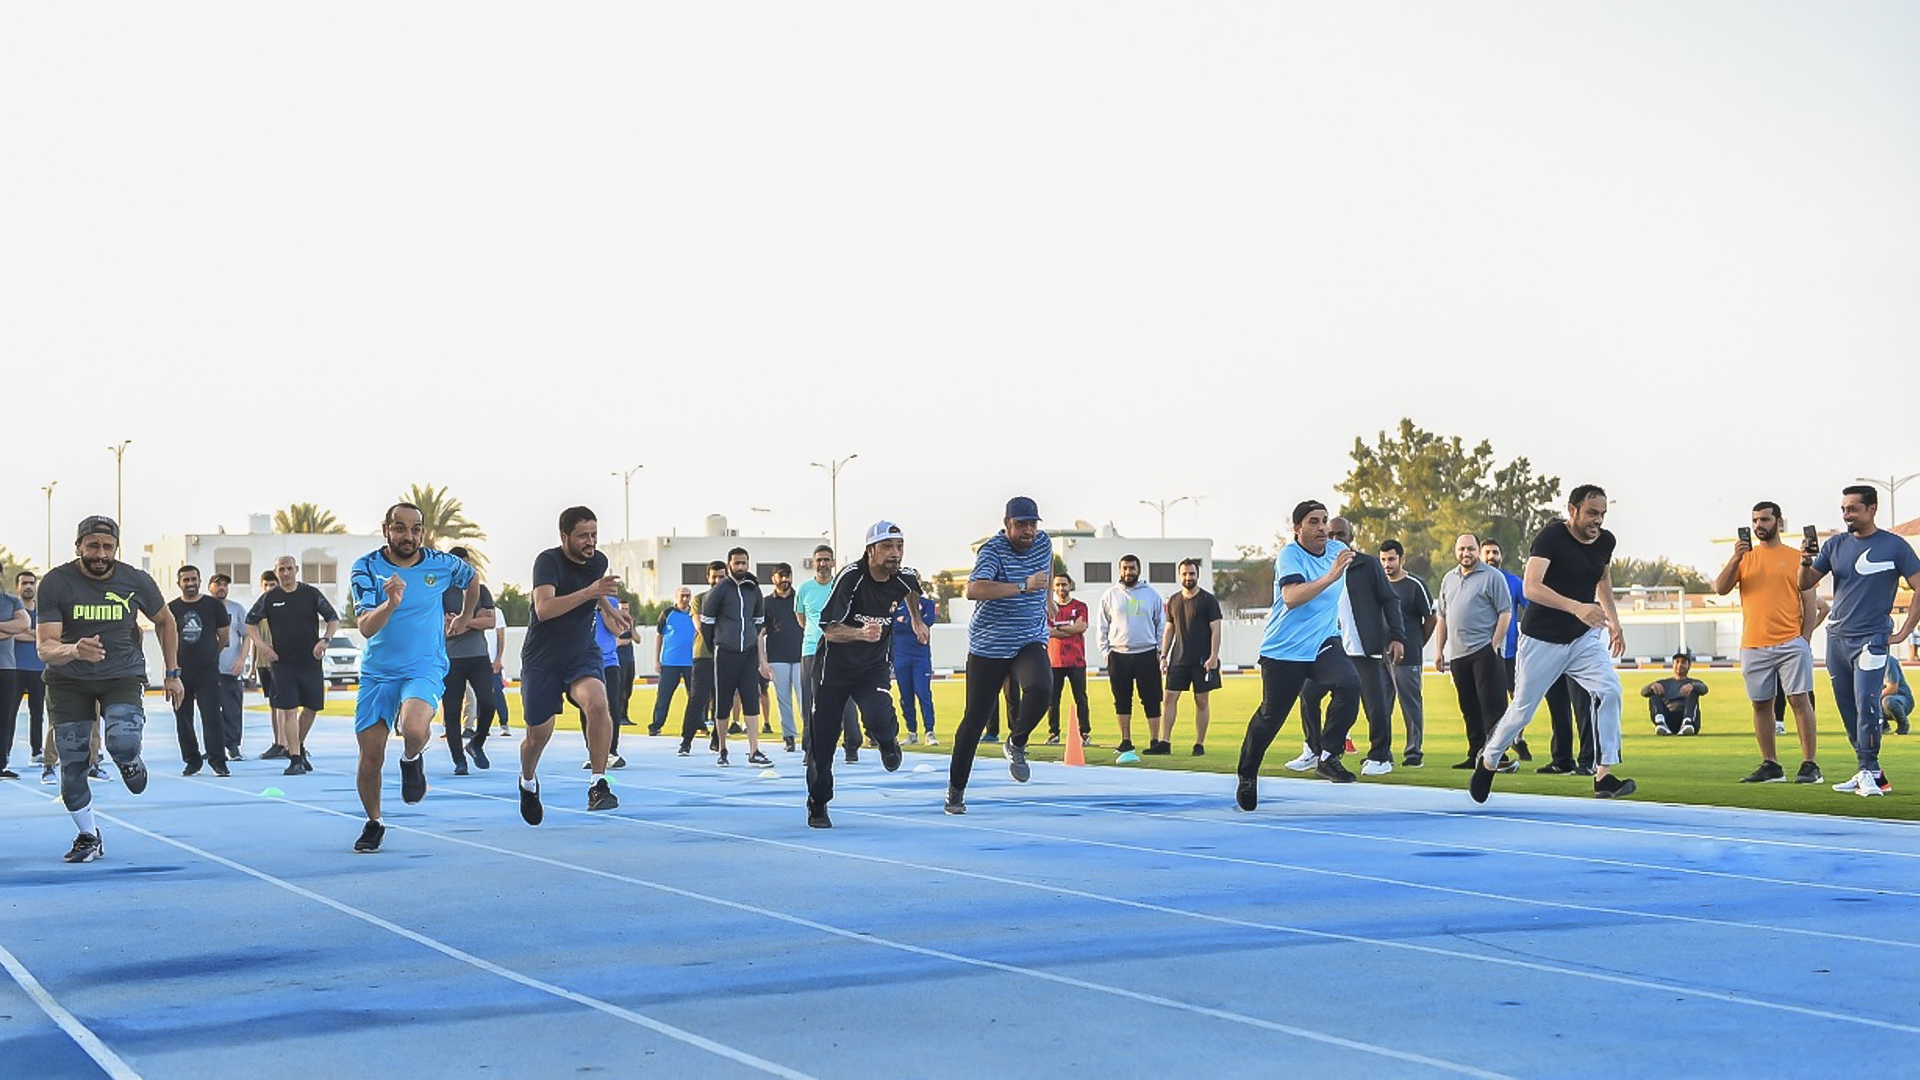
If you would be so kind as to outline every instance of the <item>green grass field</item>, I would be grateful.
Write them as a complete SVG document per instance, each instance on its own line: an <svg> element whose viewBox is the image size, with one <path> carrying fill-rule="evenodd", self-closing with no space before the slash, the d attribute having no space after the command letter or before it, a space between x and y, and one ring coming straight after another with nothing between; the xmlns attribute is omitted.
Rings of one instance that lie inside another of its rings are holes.
<svg viewBox="0 0 1920 1080"><path fill-rule="evenodd" d="M1869 799L1832 791L1829 785L1850 776L1857 767L1823 675L1818 680L1819 760L1828 782L1816 785L1738 783L1759 761L1741 675L1733 670L1695 670L1711 689L1702 702L1704 734L1685 738L1655 736L1637 689L1659 673L1623 671L1626 693L1622 774L1638 781L1640 797L1668 802L1920 821L1920 801L1902 797L1920 785L1920 736L1886 735L1881 762L1895 785L1893 797ZM1192 699L1183 699L1171 757L1144 757L1138 765L1112 766L1118 733L1105 680L1089 679L1094 745L1085 751L1088 766L1146 769L1165 768L1232 773L1247 720L1260 698L1256 677L1228 677L1222 690L1214 692L1206 755L1192 757ZM1462 722L1449 677L1426 674L1426 767L1361 779L1362 784L1397 784L1460 789L1464 793L1468 772L1448 768L1467 754ZM1591 798L1591 778L1535 775L1532 769L1547 762L1550 727L1544 707L1526 731L1536 758L1519 773L1500 776L1495 791ZM964 683L950 679L934 683L939 748L909 747L909 753L945 754L962 709ZM1299 753L1298 716L1289 719L1270 751L1261 775L1279 781L1322 784L1280 767ZM654 688L641 685L634 693L630 711L641 733L655 706ZM1799 750L1789 719L1789 734L1778 737L1779 756L1790 777L1799 764ZM1061 761L1065 747L1044 746L1045 721L1029 745L1032 761ZM1364 715L1355 726L1354 738L1361 753L1347 759L1356 774L1366 745ZM1135 714L1133 735L1138 746L1146 745L1145 715ZM351 716L351 702L330 703L326 716ZM676 734L682 697L678 698L667 732ZM1222 779L1222 805L1231 803L1232 783ZM1396 715L1395 746L1397 766L1403 733ZM559 721L562 728L577 729L577 717L570 713ZM1001 752L987 747L981 759L997 761ZM622 739L646 738L630 727Z"/></svg>

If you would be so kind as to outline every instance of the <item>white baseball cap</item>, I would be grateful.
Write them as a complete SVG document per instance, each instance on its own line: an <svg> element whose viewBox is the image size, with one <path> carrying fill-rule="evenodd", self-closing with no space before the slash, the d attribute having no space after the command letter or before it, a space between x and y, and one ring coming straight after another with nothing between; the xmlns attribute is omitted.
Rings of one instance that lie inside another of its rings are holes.
<svg viewBox="0 0 1920 1080"><path fill-rule="evenodd" d="M902 531L898 525L890 521L880 520L869 526L865 536L864 546L869 546L890 539L898 539L905 541Z"/></svg>

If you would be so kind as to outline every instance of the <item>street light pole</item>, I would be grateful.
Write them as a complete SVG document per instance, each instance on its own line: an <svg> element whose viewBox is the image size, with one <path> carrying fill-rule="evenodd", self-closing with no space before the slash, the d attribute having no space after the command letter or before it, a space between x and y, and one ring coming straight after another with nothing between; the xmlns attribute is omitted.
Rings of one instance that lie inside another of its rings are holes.
<svg viewBox="0 0 1920 1080"><path fill-rule="evenodd" d="M1151 501L1147 500L1138 500L1142 505L1146 505L1157 510L1159 514L1160 526L1160 537L1164 539L1166 535L1166 528L1165 524L1167 510L1181 502L1192 500L1194 496L1184 495L1172 500Z"/></svg>
<svg viewBox="0 0 1920 1080"><path fill-rule="evenodd" d="M52 523L52 498L54 489L57 485L58 480L52 480L41 488L46 498L46 569L51 570L53 566Z"/></svg>
<svg viewBox="0 0 1920 1080"><path fill-rule="evenodd" d="M622 477L623 481L624 518L623 525L623 542L630 541L630 493L631 479L635 473L644 467L644 465L636 465L628 469L613 471L610 475Z"/></svg>
<svg viewBox="0 0 1920 1080"><path fill-rule="evenodd" d="M120 527L122 538L126 535L124 516L123 489L123 456L133 440L125 439L117 446L107 447L116 457L116 522Z"/></svg>
<svg viewBox="0 0 1920 1080"><path fill-rule="evenodd" d="M837 531L837 477L844 466L858 457L857 453L829 463L810 462L810 467L818 467L829 472L830 480L830 491L831 537L836 559L840 557L841 553L839 546Z"/></svg>
<svg viewBox="0 0 1920 1080"><path fill-rule="evenodd" d="M1874 477L1856 477L1856 480L1885 488L1889 496L1889 528L1901 524L1897 514L1897 493L1900 488L1910 481L1920 477L1920 473L1913 473L1903 477L1878 478Z"/></svg>

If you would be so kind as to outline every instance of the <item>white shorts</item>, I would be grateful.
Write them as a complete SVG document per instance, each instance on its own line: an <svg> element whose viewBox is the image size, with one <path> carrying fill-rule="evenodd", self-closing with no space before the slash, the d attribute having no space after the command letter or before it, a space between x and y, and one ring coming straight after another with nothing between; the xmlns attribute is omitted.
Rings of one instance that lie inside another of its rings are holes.
<svg viewBox="0 0 1920 1080"><path fill-rule="evenodd" d="M1810 646L1803 638L1797 637L1778 645L1740 650L1740 657L1747 694L1751 701L1772 701L1782 689L1789 696L1811 693L1813 685L1813 658Z"/></svg>

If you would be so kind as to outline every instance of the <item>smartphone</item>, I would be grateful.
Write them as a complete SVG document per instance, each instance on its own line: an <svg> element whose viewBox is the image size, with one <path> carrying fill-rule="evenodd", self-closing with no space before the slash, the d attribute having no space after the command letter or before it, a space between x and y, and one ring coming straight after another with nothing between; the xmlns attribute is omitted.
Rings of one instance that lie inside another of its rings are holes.
<svg viewBox="0 0 1920 1080"><path fill-rule="evenodd" d="M1804 539L1807 543L1818 544L1818 531L1816 527L1810 524L1803 527L1803 535Z"/></svg>
<svg viewBox="0 0 1920 1080"><path fill-rule="evenodd" d="M1737 529L1737 536L1739 541L1751 545L1752 539L1752 535L1751 528L1744 526Z"/></svg>

